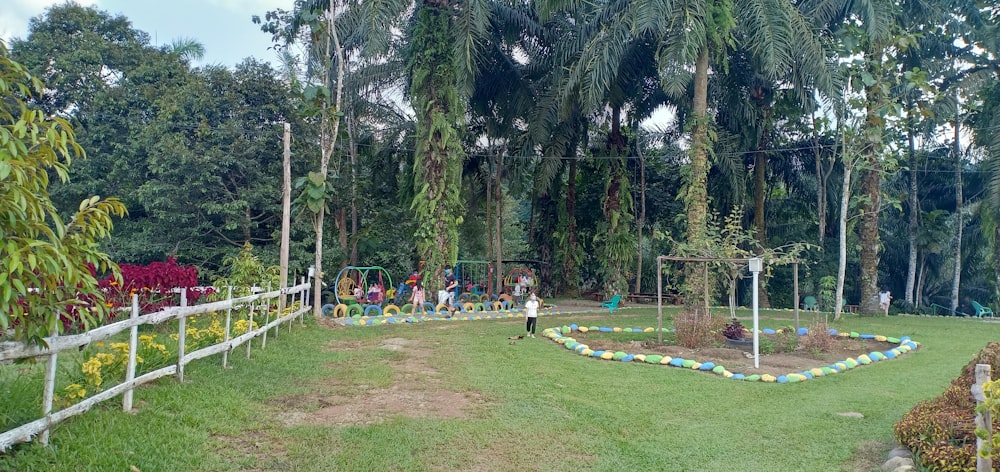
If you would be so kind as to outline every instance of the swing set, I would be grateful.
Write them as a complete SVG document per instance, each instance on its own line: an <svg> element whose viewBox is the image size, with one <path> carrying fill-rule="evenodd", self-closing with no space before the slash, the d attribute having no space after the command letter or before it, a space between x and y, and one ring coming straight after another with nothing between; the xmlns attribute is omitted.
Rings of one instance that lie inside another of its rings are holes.
<svg viewBox="0 0 1000 472"><path fill-rule="evenodd" d="M391 277L386 269L379 266L364 267L346 266L338 272L335 282L335 296L337 304L347 303L351 301L355 301L360 304L367 304L365 297L373 284L377 284L382 287L389 287L389 290L394 290ZM381 293L381 302L392 299L389 293ZM361 287L362 299L358 300L354 293L357 287Z"/></svg>

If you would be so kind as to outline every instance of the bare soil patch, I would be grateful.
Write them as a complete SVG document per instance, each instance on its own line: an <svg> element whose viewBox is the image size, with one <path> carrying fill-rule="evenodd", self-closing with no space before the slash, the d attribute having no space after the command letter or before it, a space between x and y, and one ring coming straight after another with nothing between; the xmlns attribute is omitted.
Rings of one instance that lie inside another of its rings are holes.
<svg viewBox="0 0 1000 472"><path fill-rule="evenodd" d="M406 355L403 360L393 363L393 382L387 387L375 387L364 385L354 385L352 391L357 393L349 395L337 394L329 390L339 381L335 378L328 379L329 384L309 393L283 397L272 402L282 408L276 415L285 425L365 425L382 422L395 417L420 418L467 418L476 406L482 404L484 400L477 392L460 392L447 389L442 382L440 372L428 363L434 351L421 347L417 341L401 338L389 338L374 346L359 342L341 342L330 348L337 350L351 350L372 347L402 352Z"/></svg>
<svg viewBox="0 0 1000 472"><path fill-rule="evenodd" d="M874 351L884 351L896 346L886 342L846 338L834 338L830 349L819 353L815 353L802 349L782 353L760 354L759 368L753 368L752 347L745 349L718 347L692 349L674 345L659 345L655 339L644 341L616 342L612 340L588 338L585 333L574 333L573 338L586 344L593 350L618 351L634 354L656 354L695 360L702 363L710 361L734 373L783 375L829 365L834 362Z"/></svg>

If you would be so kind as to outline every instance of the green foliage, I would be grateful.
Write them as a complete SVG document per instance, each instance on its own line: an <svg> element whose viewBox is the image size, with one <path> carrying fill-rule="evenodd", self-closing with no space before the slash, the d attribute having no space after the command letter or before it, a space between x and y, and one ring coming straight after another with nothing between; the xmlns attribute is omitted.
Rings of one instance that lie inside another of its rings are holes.
<svg viewBox="0 0 1000 472"><path fill-rule="evenodd" d="M975 380L975 364L990 364L992 372L997 372L1000 367L1000 344L991 341L965 365L943 394L929 401L919 403L905 415L894 427L895 436L902 444L918 454L924 465L940 471L957 471L974 470L976 463L976 440L974 422L976 404L971 394L971 387Z"/></svg>
<svg viewBox="0 0 1000 472"><path fill-rule="evenodd" d="M233 296L238 297L250 295L252 287L260 287L266 289L270 286L276 288L280 285L279 272L279 267L275 266L266 267L254 253L254 247L248 241L243 247L237 256L226 257L223 261L223 272L229 274L225 277L218 278L213 281L213 285L218 289L217 296L227 296L226 287L233 286Z"/></svg>
<svg viewBox="0 0 1000 472"><path fill-rule="evenodd" d="M125 206L115 198L88 197L80 203L76 212L66 222L61 218L49 195L49 172L67 182L72 157L84 157L84 150L77 144L72 127L62 118L50 117L30 106L28 100L42 94L46 88L25 67L11 59L5 46L0 42L0 216L0 259L5 267L0 273L0 334L13 327L15 338L43 344L43 337L61 334L72 319L86 329L103 319L107 313L95 272L118 274L118 268L108 255L99 250L98 241L110 237L113 216L125 216Z"/></svg>

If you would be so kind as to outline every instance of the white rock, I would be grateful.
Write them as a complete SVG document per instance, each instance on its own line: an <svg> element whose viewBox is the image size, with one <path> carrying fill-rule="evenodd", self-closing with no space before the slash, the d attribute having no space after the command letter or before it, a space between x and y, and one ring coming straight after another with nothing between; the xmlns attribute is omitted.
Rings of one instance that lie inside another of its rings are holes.
<svg viewBox="0 0 1000 472"><path fill-rule="evenodd" d="M845 417L856 418L864 418L864 415L858 412L840 412L835 414Z"/></svg>
<svg viewBox="0 0 1000 472"><path fill-rule="evenodd" d="M881 466L881 470L887 472L900 472L902 468L908 467L910 469L902 469L905 470L915 470L913 460L909 458L897 457L893 457L888 460Z"/></svg>

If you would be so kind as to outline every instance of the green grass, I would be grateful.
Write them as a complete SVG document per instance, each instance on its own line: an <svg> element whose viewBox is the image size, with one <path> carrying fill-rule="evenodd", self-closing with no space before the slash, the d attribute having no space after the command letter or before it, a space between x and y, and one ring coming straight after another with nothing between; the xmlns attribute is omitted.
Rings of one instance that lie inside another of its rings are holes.
<svg viewBox="0 0 1000 472"><path fill-rule="evenodd" d="M50 448L22 444L0 459L0 470L36 471L89 470L194 471L278 470L314 471L429 470L700 470L794 471L873 470L883 461L892 441L892 425L917 402L939 395L979 348L1000 337L1000 323L951 318L917 317L861 318L853 316L832 324L833 328L894 336L909 335L923 347L897 359L798 384L747 383L678 368L619 363L583 358L542 337L510 343L506 337L523 332L521 319L416 323L330 330L311 323L268 339L267 351L255 344L251 360L238 348L230 357L231 369L221 369L218 355L187 366L184 385L168 379L136 391L136 413L123 413L118 402L109 403L54 428ZM440 390L474 394L479 400L460 418L422 417L412 413L366 424L287 424L283 420L291 410L310 416L323 408L322 400L348 401L353 409L368 409L371 391L397 385L413 352L385 349L383 340L400 337L415 342L408 347L421 350ZM612 315L563 315L539 318L539 328L568 324L632 327L656 326L656 309L628 309ZM761 328L792 325L791 312L762 312ZM9 366L0 369L1 392L11 380ZM4 401L23 401L20 391L5 392ZM862 412L864 419L839 417L836 412ZM632 332L616 339L644 339ZM801 324L808 325L815 315L802 315Z"/></svg>

